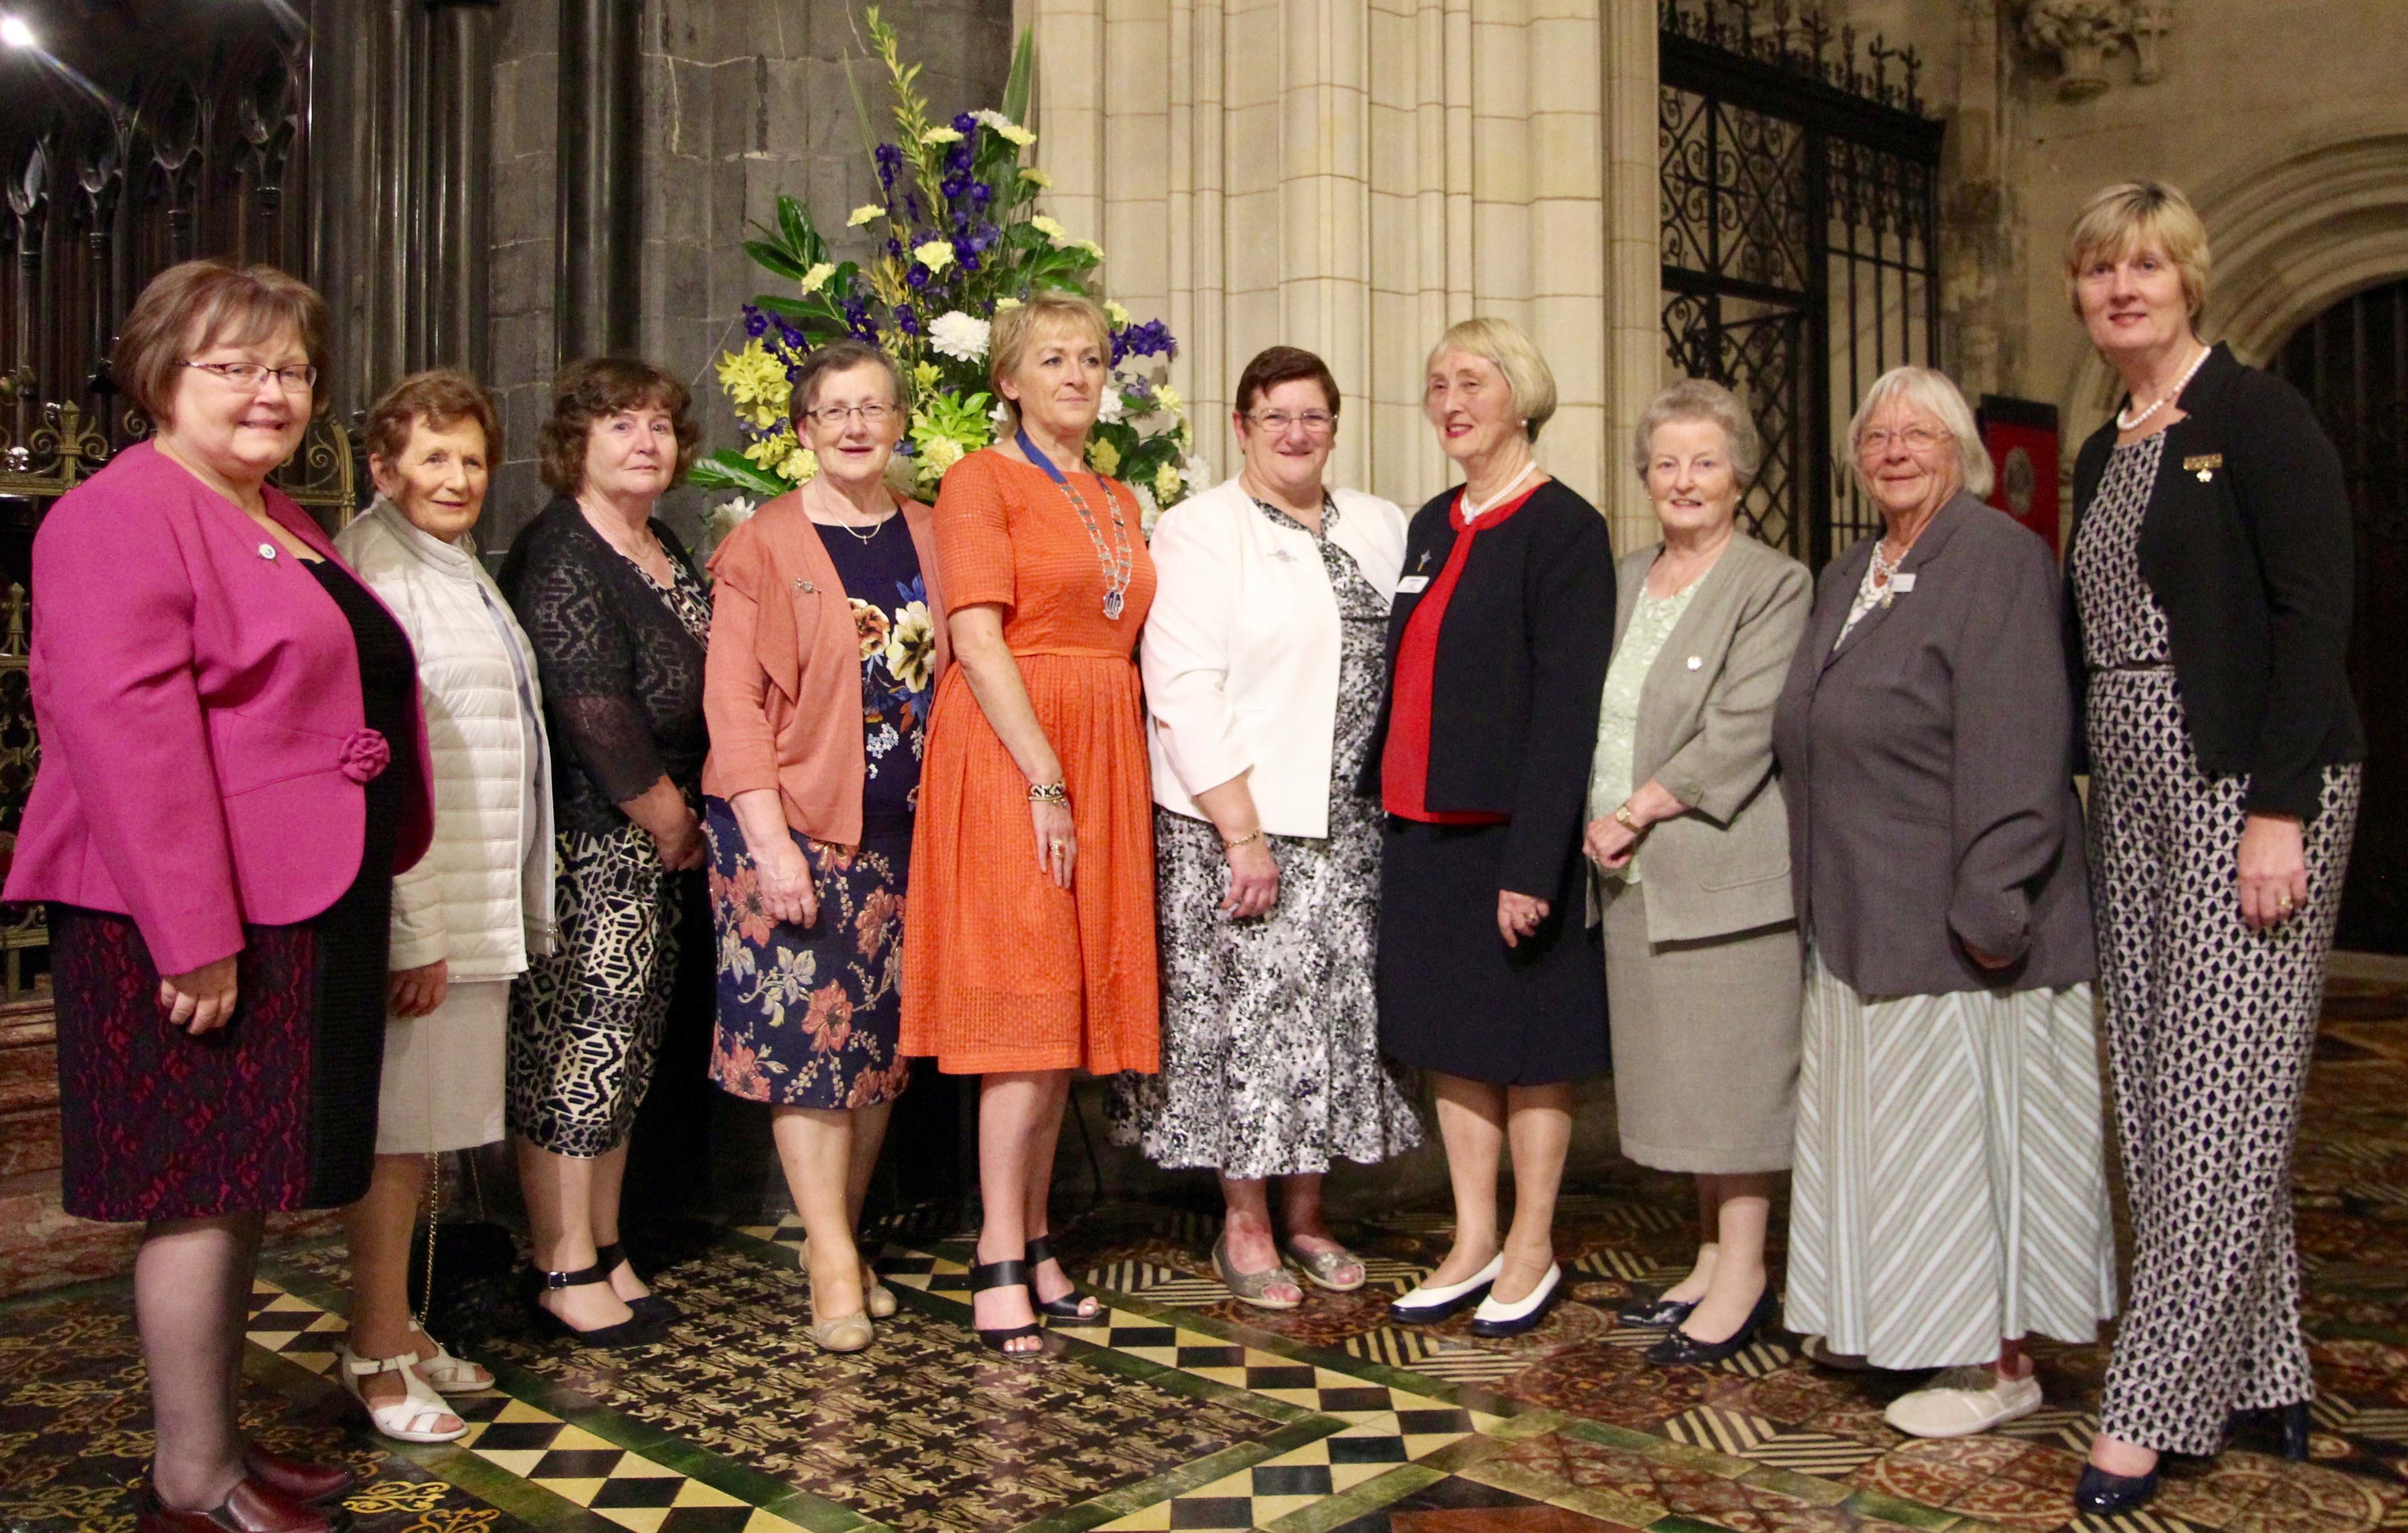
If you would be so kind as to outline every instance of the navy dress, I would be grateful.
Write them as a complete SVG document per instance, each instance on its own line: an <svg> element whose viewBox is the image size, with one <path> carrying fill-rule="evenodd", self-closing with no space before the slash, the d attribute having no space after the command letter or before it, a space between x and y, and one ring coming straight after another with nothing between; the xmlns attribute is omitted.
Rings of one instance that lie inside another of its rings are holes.
<svg viewBox="0 0 2408 1533"><path fill-rule="evenodd" d="M935 637L923 574L907 525L898 514L866 539L844 526L821 526L819 532L848 597L860 640L865 760L862 843L852 848L789 832L808 858L818 901L817 920L807 927L773 921L763 911L756 870L729 805L716 797L705 800L711 901L719 945L718 1017L710 1073L714 1082L736 1097L787 1106L838 1110L877 1105L901 1095L910 1065L898 1053L902 920L935 661Z"/></svg>

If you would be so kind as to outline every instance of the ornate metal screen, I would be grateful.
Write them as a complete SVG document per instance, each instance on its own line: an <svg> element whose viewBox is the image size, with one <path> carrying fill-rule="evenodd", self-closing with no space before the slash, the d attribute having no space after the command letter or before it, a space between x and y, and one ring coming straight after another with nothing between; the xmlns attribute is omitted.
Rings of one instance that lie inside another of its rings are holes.
<svg viewBox="0 0 2408 1533"><path fill-rule="evenodd" d="M1744 400L1765 441L1766 463L1742 510L1752 533L1817 566L1873 525L1873 514L1840 472L1844 425L1864 388L1890 365L1937 358L1939 312L1937 184L1942 124L1921 116L1915 55L1875 37L1861 49L1852 28L1834 29L1782 0L1659 0L1659 142L1664 341L1670 373L1723 381Z"/></svg>

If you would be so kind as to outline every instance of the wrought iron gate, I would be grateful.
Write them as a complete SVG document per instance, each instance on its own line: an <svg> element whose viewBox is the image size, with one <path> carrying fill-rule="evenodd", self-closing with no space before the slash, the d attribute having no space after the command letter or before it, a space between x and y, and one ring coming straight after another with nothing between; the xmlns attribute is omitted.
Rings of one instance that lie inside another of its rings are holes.
<svg viewBox="0 0 2408 1533"><path fill-rule="evenodd" d="M1836 29L1780 0L1659 0L1662 313L1668 368L1673 376L1709 377L1732 388L1747 405L1766 444L1765 465L1741 509L1750 532L1817 566L1875 525L1875 515L1840 470L1841 434L1863 389L1890 365L1937 361L1940 305L1937 196L1942 124L1921 115L1915 55L1875 37L1860 50L1852 27Z"/></svg>

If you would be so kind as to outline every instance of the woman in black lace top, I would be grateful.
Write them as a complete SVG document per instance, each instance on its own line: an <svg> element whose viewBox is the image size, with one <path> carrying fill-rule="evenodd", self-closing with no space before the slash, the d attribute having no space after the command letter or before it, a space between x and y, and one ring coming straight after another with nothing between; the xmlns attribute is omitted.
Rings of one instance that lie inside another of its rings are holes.
<svg viewBox="0 0 2408 1533"><path fill-rule="evenodd" d="M675 378L639 361L589 358L562 370L540 443L543 478L560 495L518 536L500 579L536 651L552 737L564 745L556 782L561 951L536 961L513 987L507 1088L547 1315L588 1346L649 1342L675 1313L637 1278L619 1247L619 1201L632 1126L663 1040L677 961L680 876L701 867L704 844L695 810L707 739L701 704L710 601L681 546L652 509L689 463L698 439L687 391Z"/></svg>

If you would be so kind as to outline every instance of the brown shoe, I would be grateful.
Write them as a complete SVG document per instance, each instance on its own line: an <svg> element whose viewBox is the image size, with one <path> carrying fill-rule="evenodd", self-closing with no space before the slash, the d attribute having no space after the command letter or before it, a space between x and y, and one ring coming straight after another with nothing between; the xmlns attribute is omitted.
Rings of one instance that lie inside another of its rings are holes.
<svg viewBox="0 0 2408 1533"><path fill-rule="evenodd" d="M338 1500L357 1483L357 1474L344 1466L298 1459L268 1453L253 1444L244 1447L243 1463L248 1476L290 1499L315 1506Z"/></svg>
<svg viewBox="0 0 2408 1533"><path fill-rule="evenodd" d="M224 1503L210 1511L184 1511L167 1507L146 1487L136 1509L136 1533L348 1533L354 1520L347 1509L320 1510L288 1498L255 1480L247 1479L236 1485Z"/></svg>

